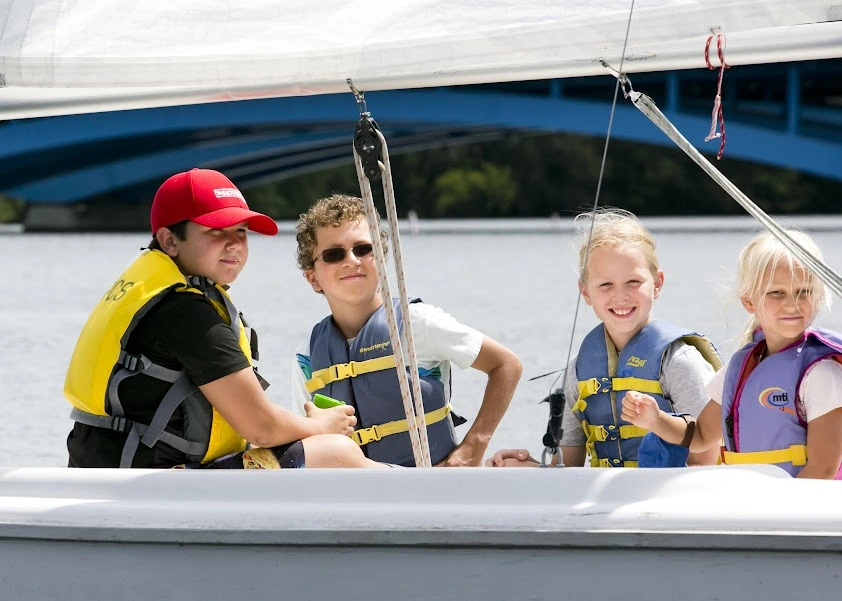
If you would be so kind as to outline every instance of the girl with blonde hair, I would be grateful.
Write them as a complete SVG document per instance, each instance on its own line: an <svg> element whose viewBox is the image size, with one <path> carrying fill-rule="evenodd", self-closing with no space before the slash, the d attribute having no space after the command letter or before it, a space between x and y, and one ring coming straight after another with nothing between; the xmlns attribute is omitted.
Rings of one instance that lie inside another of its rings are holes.
<svg viewBox="0 0 842 601"><path fill-rule="evenodd" d="M648 392L657 406L667 412L697 416L708 401L704 385L721 363L713 345L702 335L661 320L653 320L651 311L664 283L664 273L659 267L655 242L651 234L632 213L617 209L604 209L579 215L575 220L580 238L578 257L579 290L583 298L602 322L585 337L577 355L567 366L563 387L566 401L561 446L564 466L582 466L588 456L592 467L637 467L640 442L647 431L621 419L620 402L627 390ZM536 465L525 449L497 451L486 465L497 466ZM692 464L708 464L715 462L715 453L708 452L682 456Z"/></svg>
<svg viewBox="0 0 842 601"><path fill-rule="evenodd" d="M629 392L623 401L623 419L650 430L669 445L689 438L691 451L703 451L718 447L723 436L722 461L727 464L776 464L794 476L803 478L842 479L842 336L835 332L810 326L822 307L829 307L830 301L824 284L799 262L787 248L770 233L762 233L751 240L740 254L737 277L737 295L750 317L744 335L744 345L706 386L710 401L700 415L697 424L689 424L663 413L647 395ZM790 230L788 234L807 251L821 259L820 251L810 237L800 231Z"/></svg>

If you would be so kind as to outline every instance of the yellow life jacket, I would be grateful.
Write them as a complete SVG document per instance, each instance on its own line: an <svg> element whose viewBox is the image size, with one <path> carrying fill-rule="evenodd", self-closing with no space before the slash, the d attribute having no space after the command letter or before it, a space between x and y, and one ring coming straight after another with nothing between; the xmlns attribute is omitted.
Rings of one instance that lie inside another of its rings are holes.
<svg viewBox="0 0 842 601"><path fill-rule="evenodd" d="M205 463L228 454L245 450L246 443L210 404L183 371L176 371L154 364L146 357L126 354L125 347L137 323L155 305L169 293L192 293L205 295L239 338L240 347L251 364L252 358L250 339L226 291L221 287L202 278L186 278L168 255L155 249L145 252L132 263L97 304L79 336L66 376L64 394L73 406L71 417L76 421L93 426L129 433L119 467L130 467L139 443L151 447L158 442L163 442L185 453L190 460ZM118 393L119 382L140 373L173 383L161 402L150 424L142 424L126 419ZM180 405L185 415L182 436L164 431L173 413Z"/></svg>

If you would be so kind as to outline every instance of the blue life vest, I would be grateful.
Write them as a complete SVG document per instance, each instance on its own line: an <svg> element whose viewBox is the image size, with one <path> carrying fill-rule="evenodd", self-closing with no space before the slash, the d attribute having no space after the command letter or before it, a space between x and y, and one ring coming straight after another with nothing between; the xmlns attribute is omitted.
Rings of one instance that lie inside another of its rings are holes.
<svg viewBox="0 0 842 601"><path fill-rule="evenodd" d="M576 362L576 378L578 382L579 396L572 410L581 421L586 437L586 449L593 467L637 467L640 441L648 431L620 419L622 411L621 401L627 391L632 390L653 396L662 411L673 413L674 409L669 398L665 396L660 384L662 362L667 348L679 339L697 348L705 359L717 370L722 364L714 345L702 335L661 320L655 320L648 324L630 340L619 355L601 323L584 338Z"/></svg>
<svg viewBox="0 0 842 601"><path fill-rule="evenodd" d="M313 327L310 340L310 363L312 371L308 389L312 393L317 392L352 405L355 409L358 423L354 438L369 459L406 466L415 466L411 442L406 425L406 416L394 361L385 309L382 305L372 315L350 345L329 316ZM429 374L420 369L420 383L426 419L431 461L434 465L446 459L457 445L457 441L446 393L438 371ZM402 325L402 314L398 299L393 299L399 331ZM410 302L420 302L419 298Z"/></svg>
<svg viewBox="0 0 842 601"><path fill-rule="evenodd" d="M722 425L725 443L721 458L725 464L769 463L778 465L795 477L807 463L807 421L798 392L805 372L817 362L829 357L842 361L842 337L834 331L817 328L806 331L800 340L760 361L766 346L765 338L760 330L755 333L754 340L735 353L728 365L725 378L722 401Z"/></svg>

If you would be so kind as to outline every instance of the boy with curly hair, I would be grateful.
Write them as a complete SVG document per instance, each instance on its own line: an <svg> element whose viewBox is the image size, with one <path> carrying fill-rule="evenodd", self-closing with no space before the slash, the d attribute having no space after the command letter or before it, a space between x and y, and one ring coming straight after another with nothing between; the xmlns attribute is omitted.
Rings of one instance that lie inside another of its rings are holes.
<svg viewBox="0 0 842 601"><path fill-rule="evenodd" d="M324 295L332 313L313 328L309 340L296 354L297 366L293 381L293 398L304 404L317 392L354 406L359 421L353 437L369 459L391 464L414 466L413 456L374 257L373 244L362 200L353 196L335 195L317 201L297 222L298 264L313 291ZM461 323L437 307L412 299L409 309L414 339L432 464L446 466L479 466L491 437L509 405L523 368L517 356L498 342ZM478 415L460 443L453 427L467 421L453 414L450 403L451 362L462 368L472 367L488 374L488 381ZM402 317L398 299L391 299L400 325ZM387 233L381 230L379 242L386 251Z"/></svg>

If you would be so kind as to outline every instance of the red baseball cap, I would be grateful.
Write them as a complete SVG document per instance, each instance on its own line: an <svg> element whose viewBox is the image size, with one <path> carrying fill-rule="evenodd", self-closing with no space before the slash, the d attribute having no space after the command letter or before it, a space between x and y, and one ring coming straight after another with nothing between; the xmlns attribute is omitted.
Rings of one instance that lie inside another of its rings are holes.
<svg viewBox="0 0 842 601"><path fill-rule="evenodd" d="M195 168L189 171L176 174L167 179L159 188L154 198L150 216L153 236L160 228L171 226L186 219L207 227L223 229L246 221L250 230L267 235L276 235L279 228L273 219L263 214L250 210L242 194L228 178L218 171Z"/></svg>

